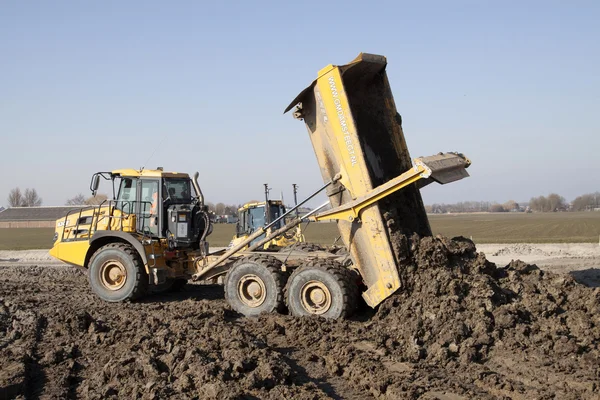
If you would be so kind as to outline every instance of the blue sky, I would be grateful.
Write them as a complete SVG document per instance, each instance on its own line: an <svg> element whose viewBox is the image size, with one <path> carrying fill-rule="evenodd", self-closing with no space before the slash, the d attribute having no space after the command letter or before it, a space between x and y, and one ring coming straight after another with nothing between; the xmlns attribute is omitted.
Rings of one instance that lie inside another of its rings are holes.
<svg viewBox="0 0 600 400"><path fill-rule="evenodd" d="M599 190L600 162L600 2L527 1L323 2L206 2L196 1L152 2L0 1L0 167L0 206L14 186L36 188L47 205L59 205L80 192L87 195L90 175L98 170L162 166L169 170L200 173L200 183L209 202L239 203L262 197L262 184L268 182L277 198L282 190L291 201L291 183L298 183L301 196L320 186L322 181L305 126L282 112L291 100L315 78L318 70L328 64L345 64L362 51L385 55L388 59L388 74L412 157L444 151L460 151L472 158L471 178L453 184L423 189L424 202L529 200L532 196L556 192L571 200L580 194Z"/></svg>

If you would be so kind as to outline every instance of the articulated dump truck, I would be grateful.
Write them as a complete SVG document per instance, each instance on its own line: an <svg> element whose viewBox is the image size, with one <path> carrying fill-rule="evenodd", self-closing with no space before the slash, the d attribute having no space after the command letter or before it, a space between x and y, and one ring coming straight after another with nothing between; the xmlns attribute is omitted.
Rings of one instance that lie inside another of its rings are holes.
<svg viewBox="0 0 600 400"><path fill-rule="evenodd" d="M434 181L443 184L467 177L468 159L459 153L441 153L411 161L387 77L385 56L361 54L349 64L338 66L330 65L319 71L317 79L294 99L284 112L293 110L294 117L305 122L319 164L324 183L316 192L275 220L251 233L244 240L225 250L210 253L207 238L213 230L196 173L193 179L187 174L157 170L119 170L94 174L90 188L95 193L102 177L113 184L113 199L98 206L73 211L57 221L54 245L50 252L54 257L87 270L91 288L102 299L113 302L138 299L152 288L166 290L191 280L208 282L223 276L226 300L234 310L247 316L287 310L291 315L318 315L328 318L346 317L352 313L361 297L373 308L400 288L398 261L394 243L398 235L417 233L422 236L432 235L420 193L421 188ZM295 249L263 250L266 243L294 229L304 221L318 221L335 220L345 247L310 252ZM295 210L324 190L329 200L302 218L294 217Z"/></svg>

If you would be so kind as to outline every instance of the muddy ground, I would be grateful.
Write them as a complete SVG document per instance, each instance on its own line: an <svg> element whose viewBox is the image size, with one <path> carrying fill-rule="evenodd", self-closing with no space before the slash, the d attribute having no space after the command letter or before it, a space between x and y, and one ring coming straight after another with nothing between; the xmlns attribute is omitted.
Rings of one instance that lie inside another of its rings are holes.
<svg viewBox="0 0 600 400"><path fill-rule="evenodd" d="M519 261L498 269L466 239L407 238L400 247L403 289L375 310L363 306L350 321L326 321L316 318L294 318L283 315L267 315L254 319L243 318L227 308L220 285L187 285L183 292L151 296L138 303L111 304L100 301L90 292L85 275L73 268L60 265L29 265L7 261L0 269L0 398L180 398L317 399L321 398L376 399L591 399L600 398L600 288L581 286L571 275L549 273Z"/></svg>

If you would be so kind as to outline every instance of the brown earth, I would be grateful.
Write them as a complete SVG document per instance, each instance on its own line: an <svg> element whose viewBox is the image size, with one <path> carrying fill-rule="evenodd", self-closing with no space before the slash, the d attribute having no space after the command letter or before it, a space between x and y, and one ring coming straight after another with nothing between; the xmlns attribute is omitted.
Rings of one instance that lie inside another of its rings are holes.
<svg viewBox="0 0 600 400"><path fill-rule="evenodd" d="M100 301L90 292L85 275L70 267L13 265L0 268L0 398L248 398L273 399L366 398L413 399L589 399L600 398L600 288L586 288L567 275L556 275L518 261L497 269L465 239L403 237L394 248L401 261L403 289L374 311L363 306L350 321L333 321L268 314L255 319L242 318L228 309L220 286L188 285L182 293L153 295L138 303L112 304Z"/></svg>

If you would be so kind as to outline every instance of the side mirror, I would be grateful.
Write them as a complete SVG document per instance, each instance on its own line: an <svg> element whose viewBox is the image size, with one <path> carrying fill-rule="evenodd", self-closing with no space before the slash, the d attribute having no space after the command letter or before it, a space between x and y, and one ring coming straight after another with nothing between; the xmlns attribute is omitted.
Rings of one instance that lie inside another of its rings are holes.
<svg viewBox="0 0 600 400"><path fill-rule="evenodd" d="M101 177L97 174L96 174L92 177L92 181L90 187L93 196L97 196L96 195L99 185L100 180L98 179Z"/></svg>

